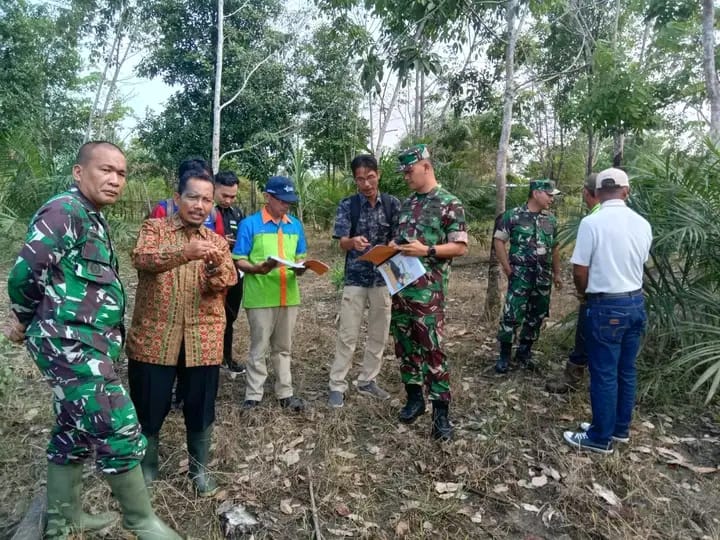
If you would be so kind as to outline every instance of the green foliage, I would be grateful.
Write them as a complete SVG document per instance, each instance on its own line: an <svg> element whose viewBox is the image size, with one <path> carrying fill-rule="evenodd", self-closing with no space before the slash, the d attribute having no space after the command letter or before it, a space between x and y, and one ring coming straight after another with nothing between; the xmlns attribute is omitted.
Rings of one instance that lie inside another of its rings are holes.
<svg viewBox="0 0 720 540"><path fill-rule="evenodd" d="M633 183L632 206L649 220L653 228L654 238L650 261L646 269L645 286L649 316L649 336L643 357L643 368L658 375L651 390L662 393L663 387L659 381L689 375L698 377L695 390L709 381L707 400L711 399L717 390L720 370L719 341L715 325L720 315L720 226L717 219L720 208L720 153L717 148L708 147L706 152L699 156L677 153L644 157L639 161ZM666 362L672 354L675 361Z"/></svg>
<svg viewBox="0 0 720 540"><path fill-rule="evenodd" d="M221 151L242 150L233 156L239 173L261 183L285 161L290 149L289 141L282 136L292 125L292 118L297 110L297 90L290 85L288 67L279 61L278 53L288 37L275 30L272 23L280 8L279 2L262 0L225 1L226 14L242 7L240 12L224 20L225 41L222 101L227 102L247 82L245 90L222 111ZM216 54L216 2L212 0L159 0L149 5L147 16L156 22L157 31L149 47L150 53L140 67L141 74L151 77L161 76L166 83L183 87L171 97L165 109L158 115L149 115L141 126L140 139L166 171L172 171L183 158L192 155L209 156L211 148L214 67Z"/></svg>
<svg viewBox="0 0 720 540"><path fill-rule="evenodd" d="M323 165L328 172L332 168L347 169L354 155L365 148L369 132L366 120L359 115L360 102L362 97L353 65L358 50L369 38L358 28L322 26L315 31L312 41L305 47L306 57L301 67L301 73L306 80L304 112L306 117L303 126L305 144L315 161Z"/></svg>

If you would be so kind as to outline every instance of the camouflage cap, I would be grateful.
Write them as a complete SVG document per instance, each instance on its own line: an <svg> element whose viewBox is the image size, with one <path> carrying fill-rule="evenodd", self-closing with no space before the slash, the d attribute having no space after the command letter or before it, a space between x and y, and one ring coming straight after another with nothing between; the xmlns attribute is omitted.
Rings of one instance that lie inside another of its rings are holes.
<svg viewBox="0 0 720 540"><path fill-rule="evenodd" d="M398 155L399 165L396 172L405 172L414 164L425 159L430 159L430 154L429 150L425 144L417 144L404 150Z"/></svg>
<svg viewBox="0 0 720 540"><path fill-rule="evenodd" d="M554 181L547 179L539 179L530 181L530 192L537 190L544 191L552 195L557 195L561 193L556 187Z"/></svg>

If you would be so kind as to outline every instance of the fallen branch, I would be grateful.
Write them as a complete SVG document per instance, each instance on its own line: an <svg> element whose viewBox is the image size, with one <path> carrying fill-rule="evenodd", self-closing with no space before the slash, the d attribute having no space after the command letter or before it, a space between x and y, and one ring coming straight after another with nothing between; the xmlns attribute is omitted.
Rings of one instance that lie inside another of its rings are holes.
<svg viewBox="0 0 720 540"><path fill-rule="evenodd" d="M313 521L315 532L315 540L323 540L318 515L315 499L312 480L312 472L309 465L307 468L309 485L310 498Z"/></svg>

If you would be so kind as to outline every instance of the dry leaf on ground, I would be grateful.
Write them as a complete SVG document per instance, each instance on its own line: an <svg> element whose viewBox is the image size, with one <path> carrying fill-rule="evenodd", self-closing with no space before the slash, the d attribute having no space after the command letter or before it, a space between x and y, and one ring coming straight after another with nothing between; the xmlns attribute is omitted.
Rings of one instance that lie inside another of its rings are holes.
<svg viewBox="0 0 720 540"><path fill-rule="evenodd" d="M619 499L612 490L604 487L599 484L594 482L591 491L595 494L599 496L611 505L616 506L622 505Z"/></svg>

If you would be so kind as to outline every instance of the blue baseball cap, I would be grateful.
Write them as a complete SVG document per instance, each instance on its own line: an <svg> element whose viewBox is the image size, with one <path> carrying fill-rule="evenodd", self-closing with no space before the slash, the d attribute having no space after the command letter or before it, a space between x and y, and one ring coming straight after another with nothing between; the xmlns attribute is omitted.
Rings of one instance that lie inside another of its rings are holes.
<svg viewBox="0 0 720 540"><path fill-rule="evenodd" d="M298 198L293 181L287 177L281 176L271 176L265 186L265 192L282 201L290 203L298 202Z"/></svg>

